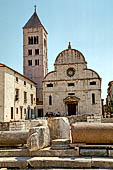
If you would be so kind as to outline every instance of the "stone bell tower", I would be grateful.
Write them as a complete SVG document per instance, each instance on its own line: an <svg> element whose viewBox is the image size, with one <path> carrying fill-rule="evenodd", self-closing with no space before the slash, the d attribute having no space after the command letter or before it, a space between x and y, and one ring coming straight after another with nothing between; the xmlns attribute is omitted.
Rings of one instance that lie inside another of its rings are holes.
<svg viewBox="0 0 113 170"><path fill-rule="evenodd" d="M28 21L23 28L23 71L25 76L34 81L37 83L37 104L41 104L43 99L42 94L43 87L42 84L44 77L48 72L48 59L47 40L47 32L43 25L42 24L37 14L36 9L36 5L34 11L34 12L30 19Z"/></svg>

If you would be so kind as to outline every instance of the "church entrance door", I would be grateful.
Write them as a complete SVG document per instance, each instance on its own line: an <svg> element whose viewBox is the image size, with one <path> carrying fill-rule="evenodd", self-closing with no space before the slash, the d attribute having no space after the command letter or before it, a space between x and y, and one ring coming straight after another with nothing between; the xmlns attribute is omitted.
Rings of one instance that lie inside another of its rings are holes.
<svg viewBox="0 0 113 170"><path fill-rule="evenodd" d="M72 115L76 115L76 104L68 104L68 116Z"/></svg>

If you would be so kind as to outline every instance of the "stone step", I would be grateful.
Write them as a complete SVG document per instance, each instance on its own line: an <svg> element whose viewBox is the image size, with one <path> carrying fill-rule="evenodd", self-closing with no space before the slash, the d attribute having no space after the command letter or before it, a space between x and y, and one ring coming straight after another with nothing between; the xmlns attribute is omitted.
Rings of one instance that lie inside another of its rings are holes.
<svg viewBox="0 0 113 170"><path fill-rule="evenodd" d="M106 157L104 156L109 156L108 151L107 149L80 149L80 153L79 151L81 157L82 156L101 156Z"/></svg>
<svg viewBox="0 0 113 170"><path fill-rule="evenodd" d="M71 143L70 142L70 140L68 139L55 139L57 140L52 140L52 145L63 145Z"/></svg>
<svg viewBox="0 0 113 170"><path fill-rule="evenodd" d="M0 168L23 168L23 169L28 167L30 166L32 168L78 168L76 167L83 168L90 168L91 166L91 158L85 158L69 157L39 157L27 158L29 157L11 157L7 158L6 156L5 160L2 156L0 159Z"/></svg>
<svg viewBox="0 0 113 170"><path fill-rule="evenodd" d="M17 157L28 157L32 156L39 157L43 156L44 157L52 157L56 156L54 157L59 156L67 157L70 156L68 157L73 156L79 156L79 151L78 149L74 150L76 149L61 150L58 150L54 151L56 150L51 150L51 148L49 147L47 148L32 152L30 152L26 149L28 148L20 149L14 149L14 148L12 149L0 148L0 157L14 157L12 156Z"/></svg>
<svg viewBox="0 0 113 170"><path fill-rule="evenodd" d="M0 168L6 168L13 169L20 168L27 169L29 166L32 169L38 168L40 169L45 168L43 169L50 168L55 168L60 170L64 168L72 169L76 168L75 169L95 169L113 169L113 160L112 158L104 157L105 158L101 157L5 157L5 160L4 157L0 157Z"/></svg>
<svg viewBox="0 0 113 170"><path fill-rule="evenodd" d="M53 150L63 150L70 149L70 146L68 145L52 145L51 148Z"/></svg>

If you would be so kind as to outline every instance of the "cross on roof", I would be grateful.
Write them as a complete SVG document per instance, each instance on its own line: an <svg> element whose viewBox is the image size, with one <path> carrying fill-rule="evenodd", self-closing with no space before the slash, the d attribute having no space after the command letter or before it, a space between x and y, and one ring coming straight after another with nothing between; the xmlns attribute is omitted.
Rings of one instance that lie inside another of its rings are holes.
<svg viewBox="0 0 113 170"><path fill-rule="evenodd" d="M36 13L36 5L34 5L34 10Z"/></svg>

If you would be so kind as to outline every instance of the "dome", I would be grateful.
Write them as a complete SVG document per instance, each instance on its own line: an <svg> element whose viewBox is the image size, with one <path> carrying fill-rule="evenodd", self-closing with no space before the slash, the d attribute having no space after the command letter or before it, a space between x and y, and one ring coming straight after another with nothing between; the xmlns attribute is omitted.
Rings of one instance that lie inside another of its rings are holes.
<svg viewBox="0 0 113 170"><path fill-rule="evenodd" d="M59 54L56 58L55 63L55 65L64 64L82 64L87 63L85 60L85 58L81 52L75 49L71 49L71 46L69 42L69 44L68 49L65 50L60 53Z"/></svg>

